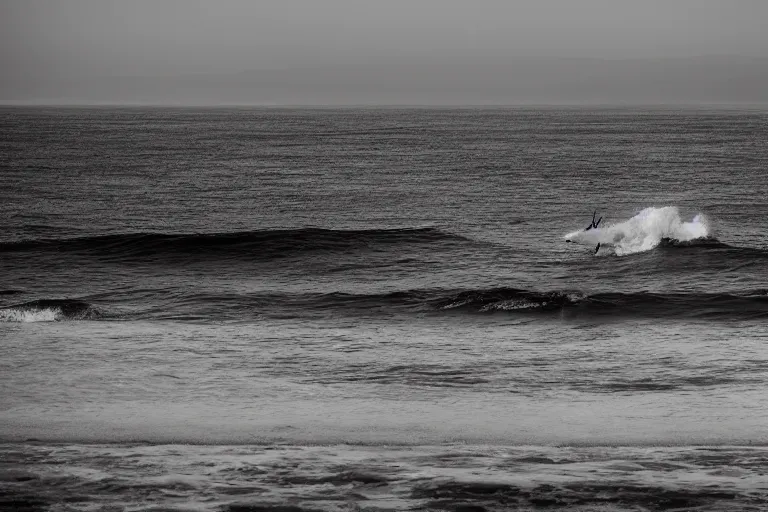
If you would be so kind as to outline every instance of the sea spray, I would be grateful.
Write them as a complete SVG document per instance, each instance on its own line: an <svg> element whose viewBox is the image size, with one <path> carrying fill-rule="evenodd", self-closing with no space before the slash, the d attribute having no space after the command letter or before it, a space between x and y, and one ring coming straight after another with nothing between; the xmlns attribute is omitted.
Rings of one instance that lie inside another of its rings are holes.
<svg viewBox="0 0 768 512"><path fill-rule="evenodd" d="M674 206L658 207L652 207L646 208L633 217L625 221L613 224L607 223L603 228L577 231L564 235L567 241L588 245L596 245L611 246L615 254L620 256L647 251L657 247L664 239L683 242L711 237L709 223L704 214L698 214L689 222L682 221L678 208Z"/></svg>
<svg viewBox="0 0 768 512"><path fill-rule="evenodd" d="M64 320L76 320L93 319L98 317L98 312L88 303L78 300L56 299L43 299L0 308L0 322L46 322Z"/></svg>

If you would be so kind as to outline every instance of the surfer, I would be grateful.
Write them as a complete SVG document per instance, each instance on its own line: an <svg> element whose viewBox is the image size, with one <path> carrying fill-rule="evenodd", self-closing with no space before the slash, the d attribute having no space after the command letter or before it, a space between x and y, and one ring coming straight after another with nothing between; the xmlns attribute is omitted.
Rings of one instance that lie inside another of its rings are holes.
<svg viewBox="0 0 768 512"><path fill-rule="evenodd" d="M602 219L602 215L595 223L596 210L593 212L593 216L591 224L584 230L587 231L594 228L597 229ZM595 253L596 255L600 248L600 243L598 242L596 246Z"/></svg>
<svg viewBox="0 0 768 512"><path fill-rule="evenodd" d="M597 228L602 219L602 217L595 222L596 210L593 212L593 216L591 224L584 230L587 231L593 228Z"/></svg>
<svg viewBox="0 0 768 512"><path fill-rule="evenodd" d="M566 236L566 242L574 242L583 243L591 241L594 243L596 242L595 255L599 251L601 244L598 240L599 235L590 233L591 236L586 236L586 233L593 229L598 229L599 225L602 220L602 217L596 220L596 209L593 213L592 222L581 232L577 232Z"/></svg>

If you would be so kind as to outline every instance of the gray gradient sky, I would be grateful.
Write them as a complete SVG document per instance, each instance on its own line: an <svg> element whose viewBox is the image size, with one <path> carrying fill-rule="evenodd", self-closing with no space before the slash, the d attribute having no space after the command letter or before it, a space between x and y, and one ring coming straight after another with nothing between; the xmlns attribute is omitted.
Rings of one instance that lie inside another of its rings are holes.
<svg viewBox="0 0 768 512"><path fill-rule="evenodd" d="M768 56L768 0L751 0L376 0L0 0L0 60L6 90L79 77L104 76L154 76L199 73L221 73L263 69L318 68L436 57L449 60L452 55L483 55L486 51L511 57L588 57L614 59L678 57L716 55Z"/></svg>

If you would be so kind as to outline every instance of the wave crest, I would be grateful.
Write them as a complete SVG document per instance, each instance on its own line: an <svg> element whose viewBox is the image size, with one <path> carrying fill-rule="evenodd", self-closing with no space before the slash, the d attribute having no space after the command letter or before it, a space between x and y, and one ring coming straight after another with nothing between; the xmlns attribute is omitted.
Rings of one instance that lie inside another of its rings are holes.
<svg viewBox="0 0 768 512"><path fill-rule="evenodd" d="M99 312L92 306L84 301L64 299L43 299L0 308L0 322L44 322L66 320L81 320L98 318Z"/></svg>
<svg viewBox="0 0 768 512"><path fill-rule="evenodd" d="M457 310L469 314L503 312L519 313L564 314L568 317L601 318L640 317L707 319L755 319L768 317L768 296L765 289L748 290L732 293L675 292L669 293L633 292L615 292L587 294L575 291L564 290L545 292L507 288L463 291L451 294L438 294L430 300L430 308L440 311Z"/></svg>
<svg viewBox="0 0 768 512"><path fill-rule="evenodd" d="M510 288L495 288L491 289L463 291L446 298L441 297L435 301L434 305L440 310L463 309L472 310L480 312L505 311L536 309L551 310L573 305L583 297L579 293L573 292L546 292L542 293L533 291Z"/></svg>
<svg viewBox="0 0 768 512"><path fill-rule="evenodd" d="M123 320L147 318L180 320L249 321L257 318L329 318L341 314L356 317L391 315L493 315L497 314L542 315L559 315L563 318L617 319L634 317L649 318L680 318L709 320L740 319L751 320L768 318L768 289L753 289L722 293L682 292L661 293L643 292L606 292L589 294L570 290L539 291L510 288L490 288L486 289L417 289L380 293L362 294L334 293L230 295L197 293L174 303L163 302L134 313L120 316ZM86 302L78 300L38 300L0 308L0 322L34 322L114 318Z"/></svg>
<svg viewBox="0 0 768 512"><path fill-rule="evenodd" d="M680 240L669 238L662 238L659 245L662 247L695 247L721 249L734 249L733 247L720 241L712 236L705 236L707 237L696 238L689 240Z"/></svg>
<svg viewBox="0 0 768 512"><path fill-rule="evenodd" d="M342 251L402 244L427 244L445 241L466 239L458 235L447 233L435 228L418 228L351 230L340 230L312 228L267 230L226 233L180 234L137 233L50 240L30 240L0 244L0 252L52 251L91 255L119 260L147 259L157 261L190 258L203 259L208 256L218 259L227 258L269 259L289 256L298 252L317 251Z"/></svg>
<svg viewBox="0 0 768 512"><path fill-rule="evenodd" d="M652 207L646 208L633 217L625 221L614 224L607 224L598 229L582 230L570 233L565 236L566 240L592 246L599 244L612 247L615 254L620 256L643 252L653 249L662 244L671 245L690 244L694 241L701 240L715 240L712 236L709 222L703 214L698 214L689 222L683 221L678 208L674 206L656 208Z"/></svg>
<svg viewBox="0 0 768 512"><path fill-rule="evenodd" d="M768 318L768 297L765 290L744 290L728 293L679 292L657 293L639 291L588 293L569 290L539 291L501 287L484 289L416 289L385 293L357 294L340 293L280 294L217 297L206 295L198 296L195 303L186 303L180 315L170 314L172 318L209 318L238 320L252 318L253 312L269 317L288 318L329 318L341 313L353 316L412 315L485 315L504 314L537 315L560 315L564 318L614 319L635 317L646 318L729 319L749 319ZM162 311L159 316L165 316L170 312Z"/></svg>

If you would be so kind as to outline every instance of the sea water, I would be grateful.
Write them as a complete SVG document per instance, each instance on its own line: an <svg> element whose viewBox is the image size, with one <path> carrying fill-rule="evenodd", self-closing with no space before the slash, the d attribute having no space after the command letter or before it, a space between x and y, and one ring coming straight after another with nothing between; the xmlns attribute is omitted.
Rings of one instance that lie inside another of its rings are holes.
<svg viewBox="0 0 768 512"><path fill-rule="evenodd" d="M512 508L725 510L763 507L768 495L768 265L768 113L759 110L611 109L319 109L7 108L0 110L0 441L0 504L72 510L124 505L132 509L299 510ZM595 210L603 219L597 229L586 231Z"/></svg>

